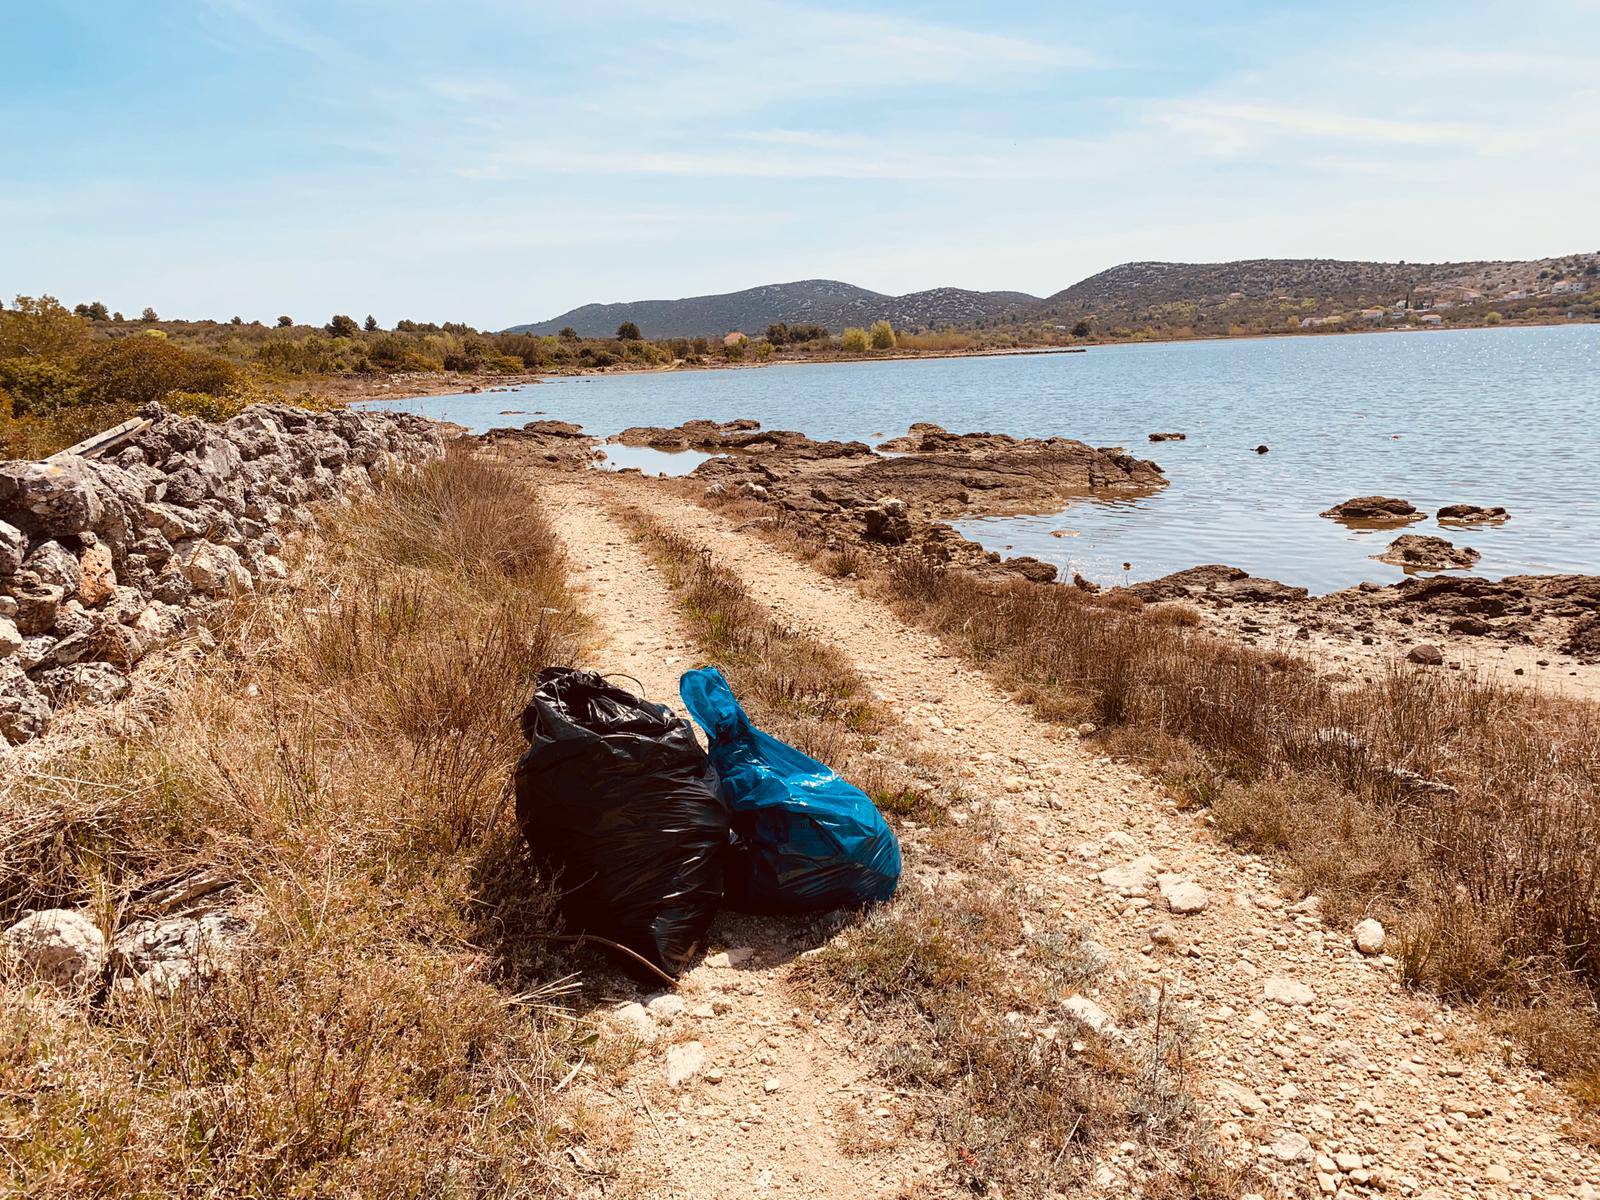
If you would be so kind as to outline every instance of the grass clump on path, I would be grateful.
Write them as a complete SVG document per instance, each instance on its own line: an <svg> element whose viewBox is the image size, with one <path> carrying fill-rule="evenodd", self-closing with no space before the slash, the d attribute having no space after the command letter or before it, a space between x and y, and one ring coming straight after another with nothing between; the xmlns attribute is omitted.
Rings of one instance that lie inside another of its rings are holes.
<svg viewBox="0 0 1600 1200"><path fill-rule="evenodd" d="M108 932L135 914L150 887L206 869L238 881L228 896L252 927L231 970L165 998L138 987L114 986L82 1008L16 985L0 990L0 1143L9 1187L27 1196L142 1195L567 1196L565 1147L588 1140L597 1160L613 1136L557 1086L601 1052L562 1006L564 964L551 957L552 897L530 874L508 807L505 783L523 743L514 721L541 666L572 661L578 643L559 550L531 488L516 474L455 454L336 513L302 547L290 588L239 608L219 644L178 678L158 713L64 747L43 746L0 786L0 921L48 905L88 909Z"/></svg>

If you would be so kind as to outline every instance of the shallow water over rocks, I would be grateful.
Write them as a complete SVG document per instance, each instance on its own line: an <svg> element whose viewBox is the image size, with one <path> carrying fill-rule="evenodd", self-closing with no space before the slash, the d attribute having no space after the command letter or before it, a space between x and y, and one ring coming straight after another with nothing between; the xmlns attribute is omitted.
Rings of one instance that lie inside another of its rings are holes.
<svg viewBox="0 0 1600 1200"><path fill-rule="evenodd" d="M633 425L673 426L691 418L755 418L768 428L797 428L815 437L882 441L926 420L956 431L991 430L1022 436L1062 435L1156 459L1172 483L1150 496L1082 500L1056 514L960 520L960 532L1004 553L1030 555L1105 584L1151 579L1197 563L1221 562L1318 591L1404 578L1403 568L1376 561L1394 530L1353 528L1318 515L1346 499L1377 494L1407 499L1426 515L1405 531L1442 536L1482 555L1472 573L1485 578L1541 572L1600 572L1600 326L1583 326L1263 339L1094 347L1087 353L784 366L741 370L664 372L556 379L532 386L525 405L603 436ZM383 402L483 430L502 423L508 395L501 393ZM1457 502L1507 507L1511 518L1498 526L1439 525L1436 510ZM1153 432L1184 432L1185 439L1150 443Z"/></svg>

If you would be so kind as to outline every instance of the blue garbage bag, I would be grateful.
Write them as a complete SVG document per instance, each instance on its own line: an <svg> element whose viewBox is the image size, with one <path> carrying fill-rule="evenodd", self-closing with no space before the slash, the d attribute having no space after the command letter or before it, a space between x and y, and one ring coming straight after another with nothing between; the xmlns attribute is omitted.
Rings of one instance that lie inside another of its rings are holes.
<svg viewBox="0 0 1600 1200"><path fill-rule="evenodd" d="M686 672L680 679L680 694L689 713L705 732L722 799L731 812L735 844L725 874L725 903L732 908L765 913L792 913L861 906L891 898L902 870L898 840L869 798L828 767L753 726L721 673L714 666Z"/></svg>

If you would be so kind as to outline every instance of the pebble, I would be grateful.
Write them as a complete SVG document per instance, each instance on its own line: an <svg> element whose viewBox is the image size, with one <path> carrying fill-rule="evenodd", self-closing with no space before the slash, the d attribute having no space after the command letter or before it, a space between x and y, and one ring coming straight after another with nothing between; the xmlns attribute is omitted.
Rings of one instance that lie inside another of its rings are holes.
<svg viewBox="0 0 1600 1200"><path fill-rule="evenodd" d="M643 1004L651 1016L668 1023L686 1010L686 1003L680 995L670 992L662 992L647 998Z"/></svg>
<svg viewBox="0 0 1600 1200"><path fill-rule="evenodd" d="M775 1077L769 1077L763 1084L764 1091L769 1094L778 1092L782 1085L780 1080Z"/></svg>

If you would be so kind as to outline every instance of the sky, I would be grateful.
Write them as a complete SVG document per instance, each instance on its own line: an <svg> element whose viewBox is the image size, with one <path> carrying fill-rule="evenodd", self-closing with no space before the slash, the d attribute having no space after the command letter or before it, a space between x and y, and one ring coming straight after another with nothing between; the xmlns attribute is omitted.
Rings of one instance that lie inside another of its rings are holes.
<svg viewBox="0 0 1600 1200"><path fill-rule="evenodd" d="M896 294L942 285L1050 293L1122 261L1318 257L1424 261L1538 257L1600 248L1600 0L1295 3L887 3L438 0L32 0L0 14L0 295L41 294L169 316L324 321L335 312L500 326L546 318L583 303L692 295L795 279L829 277Z"/></svg>

